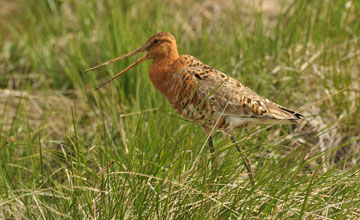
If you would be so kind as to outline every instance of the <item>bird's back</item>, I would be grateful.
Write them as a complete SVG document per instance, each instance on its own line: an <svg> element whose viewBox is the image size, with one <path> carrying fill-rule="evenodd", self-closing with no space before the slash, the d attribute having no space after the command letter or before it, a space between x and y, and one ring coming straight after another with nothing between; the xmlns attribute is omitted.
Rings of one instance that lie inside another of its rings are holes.
<svg viewBox="0 0 360 220"><path fill-rule="evenodd" d="M206 128L211 128L216 125L217 129L229 134L234 128L273 123L277 121L286 122L295 122L304 116L289 110L267 99L256 94L256 93L233 78L203 63L197 59L189 55L183 55L174 63L174 67L170 74L166 84L168 90L165 95L177 111L185 118L202 125Z"/></svg>

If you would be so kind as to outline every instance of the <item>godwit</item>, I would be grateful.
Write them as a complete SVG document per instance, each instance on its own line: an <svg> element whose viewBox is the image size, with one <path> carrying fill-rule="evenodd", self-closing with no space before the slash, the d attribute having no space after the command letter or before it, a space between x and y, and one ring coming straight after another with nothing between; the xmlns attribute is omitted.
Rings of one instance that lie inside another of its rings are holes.
<svg viewBox="0 0 360 220"><path fill-rule="evenodd" d="M241 128L264 124L269 124L278 121L282 123L287 122L295 122L303 117L303 115L296 113L281 106L265 98L260 96L233 78L205 64L190 55L178 55L176 40L170 33L165 32L161 32L154 35L140 48L129 53L96 66L85 71L86 72L96 69L100 67L134 55L141 52L146 52L146 55L138 60L116 75L96 88L100 88L141 62L152 59L152 61L149 71L149 75L152 82L158 90L162 93L181 116L202 126L205 132L209 135L208 141L211 154L215 153L210 132L213 128L226 134L234 141L233 132L234 128ZM242 154L245 166L249 174L250 179L252 180L250 165L246 157ZM236 146L237 150L241 151L240 147Z"/></svg>

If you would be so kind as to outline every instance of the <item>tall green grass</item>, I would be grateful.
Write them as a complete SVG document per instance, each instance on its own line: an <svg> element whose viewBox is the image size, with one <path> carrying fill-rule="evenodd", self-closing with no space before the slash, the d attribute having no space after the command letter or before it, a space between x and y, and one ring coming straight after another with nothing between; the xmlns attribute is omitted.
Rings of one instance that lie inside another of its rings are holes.
<svg viewBox="0 0 360 220"><path fill-rule="evenodd" d="M359 54L360 19L356 16L360 8L358 1L261 1L268 6L261 10L260 4L249 1L141 1L92 1L56 0L28 1L3 1L13 6L11 11L0 13L0 38L0 95L0 218L11 219L203 219L360 219L359 154L360 129ZM192 54L207 64L236 78L260 94L292 109L297 109L307 116L299 126L274 126L240 130L236 134L236 138L250 160L254 171L255 186L249 181L239 153L228 139L219 134L215 136L217 170L215 175L205 136L200 127L180 118L168 103L152 85L147 75L149 62L136 67L99 91L93 90L99 83L120 71L136 59L130 58L86 74L85 69L140 47L151 36L158 31L168 31L176 37L180 54Z"/></svg>

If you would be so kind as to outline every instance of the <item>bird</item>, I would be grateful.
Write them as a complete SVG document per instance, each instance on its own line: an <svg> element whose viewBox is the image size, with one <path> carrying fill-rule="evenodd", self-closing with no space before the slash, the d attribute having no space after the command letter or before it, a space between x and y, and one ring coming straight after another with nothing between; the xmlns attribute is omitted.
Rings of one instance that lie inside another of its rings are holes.
<svg viewBox="0 0 360 220"><path fill-rule="evenodd" d="M174 36L167 32L159 32L150 37L140 48L121 56L86 70L85 73L101 67L135 55L142 52L146 53L145 55L110 79L100 84L96 89L97 90L137 65L147 60L152 60L149 70L149 78L153 84L181 116L186 119L200 125L208 136L207 140L211 155L215 152L213 144L212 135L213 130L222 132L231 138L235 144L235 139L232 132L236 129L251 127L259 125L278 123L296 123L305 116L301 114L290 110L259 95L235 79L228 75L205 64L198 59L190 55L179 55L176 40ZM248 160L244 154L242 154L245 166L248 172L250 178L252 181L252 171ZM237 150L241 152L243 150L236 145Z"/></svg>

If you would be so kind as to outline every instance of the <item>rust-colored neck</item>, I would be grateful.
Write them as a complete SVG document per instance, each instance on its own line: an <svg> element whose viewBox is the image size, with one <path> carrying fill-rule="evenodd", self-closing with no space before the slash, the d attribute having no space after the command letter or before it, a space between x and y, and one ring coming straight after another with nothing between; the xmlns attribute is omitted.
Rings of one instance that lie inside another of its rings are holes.
<svg viewBox="0 0 360 220"><path fill-rule="evenodd" d="M173 50L169 50L169 53L165 55L154 57L151 65L149 71L149 75L151 80L154 85L164 96L168 97L167 90L168 92L168 87L167 82L169 82L171 75L171 74L176 68L174 65L179 57L176 47L175 46L175 50L173 47Z"/></svg>

